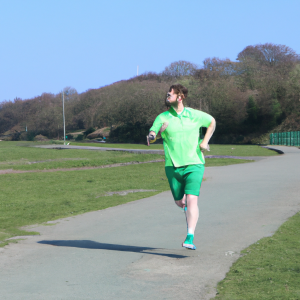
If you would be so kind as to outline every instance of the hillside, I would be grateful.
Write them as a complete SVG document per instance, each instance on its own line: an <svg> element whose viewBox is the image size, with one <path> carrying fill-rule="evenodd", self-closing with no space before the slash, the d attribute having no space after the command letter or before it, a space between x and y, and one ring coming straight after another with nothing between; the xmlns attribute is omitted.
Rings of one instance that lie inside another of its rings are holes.
<svg viewBox="0 0 300 300"><path fill-rule="evenodd" d="M299 55L288 47L282 45L266 44L247 47L237 55L239 61L233 62L227 59L209 58L204 61L201 69L188 62L179 61L167 66L161 74L147 73L131 79L120 81L98 89L92 89L80 94L73 88L65 88L65 111L67 132L83 131L89 128L113 128L111 138L115 141L123 141L142 142L149 128L157 115L166 109L165 104L166 94L171 84L180 83L187 87L189 92L185 105L207 112L214 116L217 121L217 128L214 138L214 142L225 143L248 143L272 130L297 130L299 126L299 118L300 104L299 100L300 88L300 70ZM16 99L12 102L0 102L0 139L6 138L19 139L30 139L39 134L51 138L62 138L63 134L61 94L43 94L32 99ZM28 133L22 132L27 127Z"/></svg>

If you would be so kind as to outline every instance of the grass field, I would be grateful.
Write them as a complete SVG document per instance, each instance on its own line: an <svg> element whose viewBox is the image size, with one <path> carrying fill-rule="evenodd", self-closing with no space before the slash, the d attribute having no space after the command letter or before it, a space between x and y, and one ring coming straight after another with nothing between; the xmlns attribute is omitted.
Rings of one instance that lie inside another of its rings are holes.
<svg viewBox="0 0 300 300"><path fill-rule="evenodd" d="M132 165L112 168L44 173L28 173L0 175L0 245L7 244L6 238L18 235L28 235L28 232L20 230L21 226L45 222L59 218L83 213L89 211L98 210L143 198L148 197L169 189L164 170L164 162L150 164ZM161 155L145 154L136 154L127 152L78 150L64 150L46 149L30 147L38 143L20 142L0 142L0 170L8 169L33 171L79 167L94 167L123 162L137 161L142 162L165 158ZM218 166L250 162L246 160L228 159L208 159L207 166ZM131 193L125 196L114 195L110 196L104 196L107 192L127 190L132 189L155 189L155 192L147 192Z"/></svg>
<svg viewBox="0 0 300 300"><path fill-rule="evenodd" d="M19 228L25 225L42 224L48 221L114 206L150 196L169 189L168 183L164 171L164 162L134 165L113 168L58 172L10 174L0 175L0 247L14 241L5 239L19 235L37 234L34 232L29 233ZM299 283L300 279L300 264L299 243L300 213L281 226L273 237L263 239L243 251L243 256L233 266L224 280L219 283L217 299L300 299ZM122 152L101 152L85 150L62 150L44 149L28 147L37 143L0 142L0 169L35 170L95 166L122 162L139 161L146 161L164 158L160 155L144 154L137 154ZM233 155L238 156L277 155L277 153L256 146L211 145L212 151L207 154L216 155ZM246 160L228 159L207 159L206 166L214 166L250 162ZM147 192L130 193L124 196L117 195L107 196L107 192L130 190L133 189L153 189L157 191ZM133 148L131 144L125 147Z"/></svg>
<svg viewBox="0 0 300 300"><path fill-rule="evenodd" d="M143 162L158 159L164 159L164 156L155 154L138 154L126 152L105 151L76 150L70 149L66 150L46 149L31 147L32 145L36 145L36 143L8 142L0 142L0 169L27 170L38 170L63 168L94 167L111 164L135 161Z"/></svg>
<svg viewBox="0 0 300 300"><path fill-rule="evenodd" d="M110 164L130 162L133 161L142 162L161 159L165 159L163 155L153 154L139 154L127 152L105 151L78 150L72 149L62 150L50 149L46 149L31 147L33 145L37 145L36 143L20 142L0 142L0 170L10 169L17 170L37 170L65 168L96 167ZM231 164L250 162L246 160L226 159L207 159L206 166L221 166ZM269 152L273 153L273 151L263 149L262 153L269 155ZM221 149L227 146L221 146L220 152L228 151ZM254 152L259 150L256 149Z"/></svg>
<svg viewBox="0 0 300 300"><path fill-rule="evenodd" d="M0 241L6 238L17 235L29 234L18 229L21 226L32 224L40 223L59 218L114 206L131 201L151 196L163 191L168 190L168 184L164 172L163 163L155 163L151 164L126 166L117 168L98 169L67 172L35 173L13 174L1 175L0 188L0 209L1 213L0 218ZM153 189L157 192L147 192L131 193L125 196L116 195L108 196L104 196L107 192L128 190L131 189Z"/></svg>
<svg viewBox="0 0 300 300"><path fill-rule="evenodd" d="M278 153L274 151L266 149L256 145L223 145L213 144L209 146L211 151L205 153L205 155L217 155L240 156L269 156L278 155ZM163 144L153 144L149 146L138 144L121 144L99 143L75 143L71 142L71 145L75 145L86 146L114 148L133 149L141 149L150 150L152 149L163 150Z"/></svg>
<svg viewBox="0 0 300 300"><path fill-rule="evenodd" d="M242 257L235 262L226 276L217 286L218 294L215 299L230 300L257 300L286 299L293 300L300 299L300 213L297 213L281 226L272 237L264 238L242 251Z"/></svg>

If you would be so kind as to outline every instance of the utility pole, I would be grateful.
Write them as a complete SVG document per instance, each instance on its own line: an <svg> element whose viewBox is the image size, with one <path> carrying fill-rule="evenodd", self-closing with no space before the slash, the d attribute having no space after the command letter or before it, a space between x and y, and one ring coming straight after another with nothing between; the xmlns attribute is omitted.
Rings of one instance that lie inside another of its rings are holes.
<svg viewBox="0 0 300 300"><path fill-rule="evenodd" d="M139 65L137 65L137 75L138 77L139 69Z"/></svg>
<svg viewBox="0 0 300 300"><path fill-rule="evenodd" d="M64 146L65 144L65 137L66 139L65 130L65 120L64 105L64 90L62 93L63 107L63 119L64 133Z"/></svg>

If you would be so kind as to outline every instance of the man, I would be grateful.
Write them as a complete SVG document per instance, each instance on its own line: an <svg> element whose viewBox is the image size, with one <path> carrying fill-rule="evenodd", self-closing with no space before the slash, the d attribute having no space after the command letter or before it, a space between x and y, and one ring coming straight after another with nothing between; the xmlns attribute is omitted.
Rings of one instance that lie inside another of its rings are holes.
<svg viewBox="0 0 300 300"><path fill-rule="evenodd" d="M196 247L193 243L195 230L199 215L198 204L198 198L203 177L205 160L202 151L209 150L208 143L215 129L215 119L208 114L201 111L190 108L184 107L183 100L187 97L188 91L184 86L177 84L170 87L167 97L166 104L170 106L169 110L158 115L150 129L148 141L154 142L159 131L163 140L165 155L165 169L166 173L175 203L185 211L187 224L187 236L182 246L195 251ZM199 132L201 127L208 127L202 142L199 137Z"/></svg>

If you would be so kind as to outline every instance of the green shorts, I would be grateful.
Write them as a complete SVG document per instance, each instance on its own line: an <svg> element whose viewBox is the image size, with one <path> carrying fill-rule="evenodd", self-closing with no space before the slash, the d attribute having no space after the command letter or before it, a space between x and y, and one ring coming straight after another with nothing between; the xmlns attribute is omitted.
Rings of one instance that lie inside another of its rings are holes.
<svg viewBox="0 0 300 300"><path fill-rule="evenodd" d="M202 181L205 167L203 164L196 164L194 165L189 165L177 168L173 166L166 166L165 169L166 175L168 179L171 190L175 201L183 199L184 194L189 194L199 196Z"/></svg>

